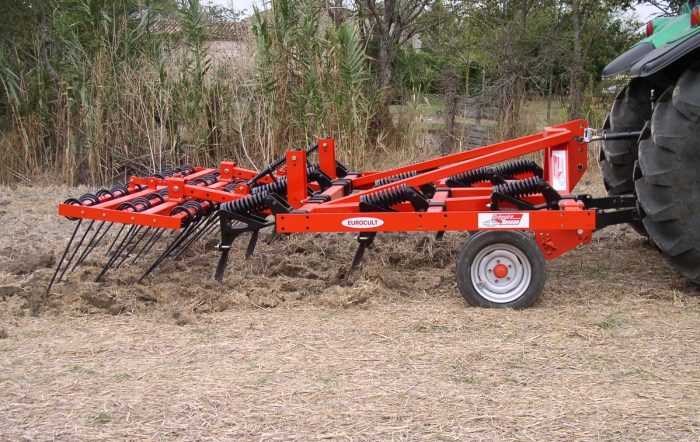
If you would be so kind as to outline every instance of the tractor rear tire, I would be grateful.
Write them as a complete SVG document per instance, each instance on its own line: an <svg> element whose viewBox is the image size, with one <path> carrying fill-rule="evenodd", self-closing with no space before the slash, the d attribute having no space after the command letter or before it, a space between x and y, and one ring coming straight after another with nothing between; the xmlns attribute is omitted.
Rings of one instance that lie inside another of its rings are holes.
<svg viewBox="0 0 700 442"><path fill-rule="evenodd" d="M609 114L605 121L603 130L613 132L640 131L646 122L651 116L650 89L642 80L633 80L617 94ZM603 141L600 159L600 164L603 174L604 182L609 195L634 194L634 183L632 176L634 162L637 158L638 140L632 139L608 140Z"/></svg>
<svg viewBox="0 0 700 442"><path fill-rule="evenodd" d="M700 285L700 172L700 76L700 63L696 63L681 75L675 86L668 88L660 97L653 112L650 129L644 131L639 147L639 165L641 174L634 183L641 207L646 215L643 219L643 223L650 237L680 274Z"/></svg>
<svg viewBox="0 0 700 442"><path fill-rule="evenodd" d="M602 146L599 158L599 164L602 171L604 184L609 196L628 194L633 194L635 190L633 176L634 164L638 157L638 140L634 139L621 140L604 140ZM635 79L622 89L616 96L610 112L603 125L603 130L613 132L640 131L651 117L650 87L644 80ZM641 235L646 236L646 232L641 222L633 222L629 224Z"/></svg>

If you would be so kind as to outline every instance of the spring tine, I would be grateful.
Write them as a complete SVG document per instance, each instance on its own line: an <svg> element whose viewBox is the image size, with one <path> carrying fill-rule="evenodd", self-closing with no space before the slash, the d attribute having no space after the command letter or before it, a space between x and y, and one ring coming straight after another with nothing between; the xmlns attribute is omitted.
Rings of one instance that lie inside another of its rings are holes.
<svg viewBox="0 0 700 442"><path fill-rule="evenodd" d="M121 235L126 226L127 225L123 224L105 254L108 255L109 255L112 250L118 239Z"/></svg>
<svg viewBox="0 0 700 442"><path fill-rule="evenodd" d="M267 244L270 245L274 243L279 237L279 235L276 229L273 229L271 233L269 235L266 241Z"/></svg>
<svg viewBox="0 0 700 442"><path fill-rule="evenodd" d="M441 241L443 239L445 232L446 231L439 231L436 233L435 240L437 241Z"/></svg>
<svg viewBox="0 0 700 442"><path fill-rule="evenodd" d="M175 238L168 246L165 250L153 263L147 270L139 279L138 282L140 282L161 264L162 261L169 256L172 251L181 243L182 239L189 235L189 231L194 225L193 223L184 230L179 233Z"/></svg>
<svg viewBox="0 0 700 442"><path fill-rule="evenodd" d="M251 237L246 250L245 258L248 259L253 255L258 239L259 235L259 230L255 230L251 232Z"/></svg>
<svg viewBox="0 0 700 442"><path fill-rule="evenodd" d="M359 267L361 263L366 249L371 246L376 236L377 232L368 232L360 234L358 238L359 246L354 257L350 268L345 278L348 279L353 272Z"/></svg>
<svg viewBox="0 0 700 442"><path fill-rule="evenodd" d="M196 241L208 235L214 231L218 225L217 221L218 213L216 215L210 216L207 220L194 235L185 242L175 253L173 259L178 260L181 255Z"/></svg>
<svg viewBox="0 0 700 442"><path fill-rule="evenodd" d="M355 271L360 265L362 261L364 254L364 253L368 246L368 244L363 242L359 246L354 256L350 269L349 274Z"/></svg>
<svg viewBox="0 0 700 442"><path fill-rule="evenodd" d="M102 240L109 231L114 224L113 223L109 223L98 239L92 245L87 251L88 252L84 255L80 261L79 259L79 263L82 263L90 254Z"/></svg>
<svg viewBox="0 0 700 442"><path fill-rule="evenodd" d="M194 241L196 241L207 227L211 218L211 214L206 220L198 222L197 226L192 233L188 234L187 238L184 238L180 243L171 253L173 259L177 259Z"/></svg>
<svg viewBox="0 0 700 442"><path fill-rule="evenodd" d="M71 270L72 271L86 258L92 247L96 239L105 223L104 221L99 223L93 235L87 244L85 248L79 257L76 261Z"/></svg>
<svg viewBox="0 0 700 442"><path fill-rule="evenodd" d="M148 240L146 241L141 249L132 261L131 263L134 264L138 259L138 258L144 254L147 254L151 247L164 232L165 229L161 228L162 229L156 229Z"/></svg>
<svg viewBox="0 0 700 442"><path fill-rule="evenodd" d="M92 227L95 221L91 219L91 221L78 243L70 257L67 262L66 265L61 273L58 278L59 283L60 282L68 269L70 265L88 234Z"/></svg>
<svg viewBox="0 0 700 442"><path fill-rule="evenodd" d="M95 281L98 282L102 277L116 261L121 254L122 251L126 248L133 238L133 233L138 227L132 224L123 239L119 244L110 258L103 268L98 276Z"/></svg>
<svg viewBox="0 0 700 442"><path fill-rule="evenodd" d="M223 276L226 266L230 249L222 249L220 257L215 273L215 280L222 283Z"/></svg>
<svg viewBox="0 0 700 442"><path fill-rule="evenodd" d="M144 237L148 235L148 227L143 228L145 227L140 226L137 231L134 235L134 239L135 238L139 231L143 229L144 231L140 238L135 242L133 244L129 250L125 253L121 260L115 267L115 269L120 267L129 256L143 239Z"/></svg>
<svg viewBox="0 0 700 442"><path fill-rule="evenodd" d="M82 223L82 219L79 219L63 253L59 261L55 271L47 287L46 294L48 295L57 275L66 256Z"/></svg>

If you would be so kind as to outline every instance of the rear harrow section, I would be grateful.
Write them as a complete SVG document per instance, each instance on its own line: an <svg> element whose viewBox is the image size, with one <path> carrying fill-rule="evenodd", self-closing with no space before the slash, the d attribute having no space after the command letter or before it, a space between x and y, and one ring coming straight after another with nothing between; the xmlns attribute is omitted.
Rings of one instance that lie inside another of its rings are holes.
<svg viewBox="0 0 700 442"><path fill-rule="evenodd" d="M587 169L587 130L585 121L573 121L533 135L383 171L352 172L336 161L334 140L322 139L312 148L292 150L259 171L240 168L234 161L223 162L217 170L184 166L144 177L132 177L126 186L119 185L61 203L58 213L76 221L76 226L56 270L52 284L63 279L68 271L84 262L102 242L107 260L96 279L103 279L109 270L149 261L141 281L167 259L179 259L194 242L218 232L220 257L214 275L221 282L238 237L250 233L248 243L239 247L246 258L253 254L262 228L274 227L272 238L280 234L319 232L345 232L357 234L358 248L346 277L361 266L363 256L380 232L395 231L435 232L439 237L450 231L481 232L465 244L456 270L460 291L467 301L478 306L525 308L534 302L544 286L544 263L590 240L593 231L604 226L639 219L634 197L595 198L571 193ZM518 157L542 152L542 164ZM309 163L310 155L317 155L318 164ZM156 245L164 238L169 239L163 248Z"/></svg>

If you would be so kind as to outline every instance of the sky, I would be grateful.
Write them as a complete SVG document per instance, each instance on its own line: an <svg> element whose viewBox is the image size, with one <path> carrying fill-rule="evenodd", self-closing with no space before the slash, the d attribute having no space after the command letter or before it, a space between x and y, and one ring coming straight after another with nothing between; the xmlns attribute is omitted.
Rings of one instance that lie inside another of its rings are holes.
<svg viewBox="0 0 700 442"><path fill-rule="evenodd" d="M262 10L263 0L207 0L211 3L239 10L246 9L246 15L252 14L253 6L256 6ZM634 9L634 13L636 14L640 21L645 22L651 19L653 15L659 12L657 8L645 3L637 5Z"/></svg>

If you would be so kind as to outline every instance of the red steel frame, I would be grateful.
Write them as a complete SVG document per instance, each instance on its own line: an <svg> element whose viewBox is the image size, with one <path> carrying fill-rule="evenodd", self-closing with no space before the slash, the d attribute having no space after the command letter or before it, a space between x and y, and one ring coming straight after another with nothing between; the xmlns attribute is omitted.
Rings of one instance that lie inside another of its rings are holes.
<svg viewBox="0 0 700 442"><path fill-rule="evenodd" d="M564 196L569 195L587 169L587 144L581 141L587 124L583 119L548 128L540 133L423 162L376 173L354 174L347 177L358 192L343 197L343 184L335 185L323 192L331 198L329 202L307 202L300 194L306 194L305 157L296 162L288 162L287 174L290 203L297 213L279 214L276 218L276 230L281 233L306 232L342 232L494 230L501 229L535 231L537 242L547 259L552 259L580 244L589 243L595 226L596 210L583 210L583 204L567 198L560 202L561 210L507 211L491 211L488 206L491 201L491 186L445 189L445 180L456 174L491 165L540 151L544 151L544 177ZM400 185L415 187L432 183L439 188L431 201L442 203L433 205L425 212L417 212L407 203L394 206L395 212L361 212L359 202L362 196ZM414 170L419 175L374 188L375 180ZM544 201L540 198L531 198L535 203Z"/></svg>
<svg viewBox="0 0 700 442"><path fill-rule="evenodd" d="M587 169L587 144L582 141L587 122L579 120L547 128L541 133L383 171L351 173L322 192L329 201L310 200L309 189L318 190L318 184L308 183L306 151L300 150L288 151L286 155L287 201L294 210L290 213L276 215L276 228L279 233L308 232L345 232L490 230L501 229L533 231L546 259L551 259L581 244L589 243L596 226L596 210L585 210L582 203L566 198L560 201L560 210L490 210L492 186L487 184L466 188L447 188L445 181L453 175L542 151L544 155L544 178L563 196L569 195ZM219 169L195 168L195 173L164 178L147 178L131 177L128 186L130 194L114 198L102 196L97 204L59 204L59 214L68 217L172 229L181 229L188 215L181 213L170 214L173 208L187 201L197 200L202 204L223 203L247 197L251 190L244 181L256 176L256 171L238 167L234 161L222 162ZM417 188L427 184L435 185L437 190L427 211L418 212L407 202L392 207L393 212L361 212L360 197L401 185ZM318 143L319 168L332 179L337 178L334 139L320 139ZM161 202L160 198L148 199L153 207L140 211L129 208L118 210L120 205L166 188L168 193ZM378 187L373 186L376 180L393 176L406 172L416 172L415 176ZM192 183L197 179L216 172L218 176L212 184ZM544 202L542 195L526 198L533 203ZM241 180L232 191L223 189L235 180ZM273 178L265 175L258 183L271 183ZM354 193L344 195L348 181Z"/></svg>

